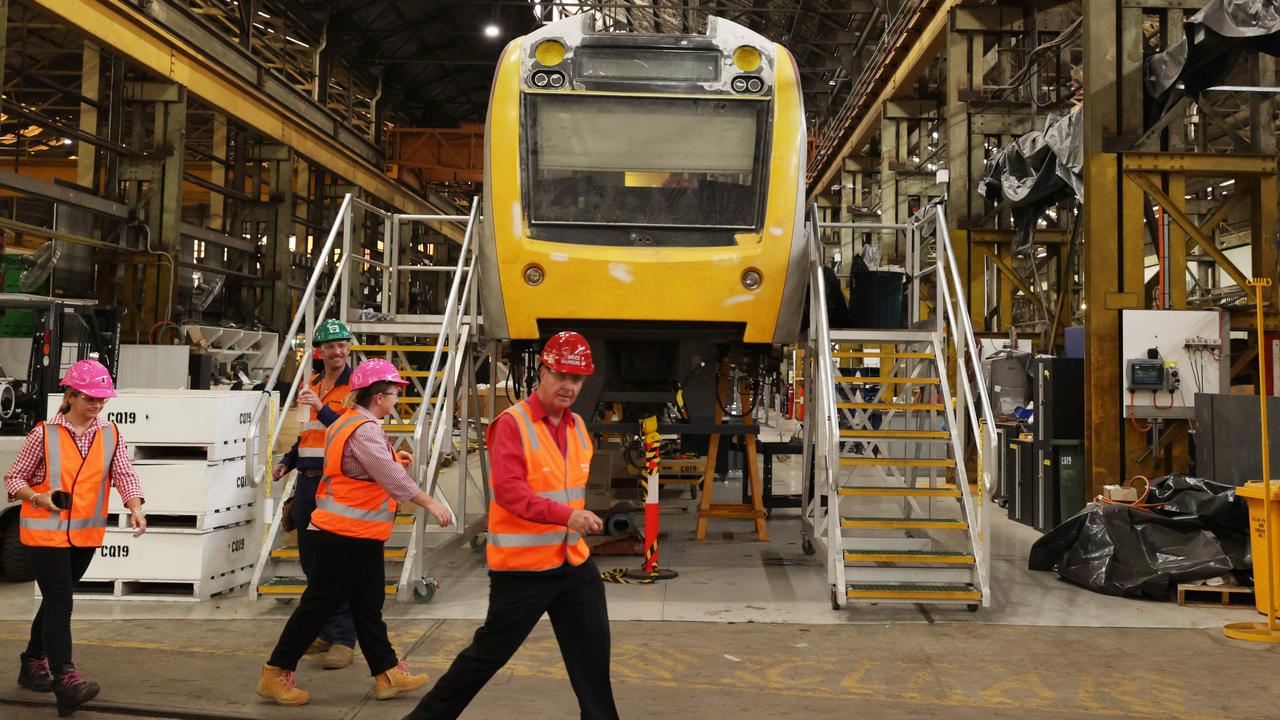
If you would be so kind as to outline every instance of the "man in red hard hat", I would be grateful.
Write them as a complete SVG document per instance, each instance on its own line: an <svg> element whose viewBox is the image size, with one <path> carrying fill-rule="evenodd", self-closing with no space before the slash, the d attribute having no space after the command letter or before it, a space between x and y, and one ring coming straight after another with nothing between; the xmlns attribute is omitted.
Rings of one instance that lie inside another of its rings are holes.
<svg viewBox="0 0 1280 720"><path fill-rule="evenodd" d="M451 720L458 717L494 674L506 664L544 614L549 615L584 720L618 720L610 683L610 632L603 584L583 537L601 531L602 519L585 509L586 486L593 446L583 418L570 410L586 377L595 372L589 343L577 332L562 332L549 339L540 356L539 383L531 395L499 415L488 429L492 489L486 550L491 582L488 614L473 640L405 720Z"/></svg>

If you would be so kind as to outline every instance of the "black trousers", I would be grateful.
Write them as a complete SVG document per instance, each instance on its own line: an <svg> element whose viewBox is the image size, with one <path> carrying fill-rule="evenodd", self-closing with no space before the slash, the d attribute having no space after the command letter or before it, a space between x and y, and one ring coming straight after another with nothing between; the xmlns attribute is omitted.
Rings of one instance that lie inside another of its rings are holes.
<svg viewBox="0 0 1280 720"><path fill-rule="evenodd" d="M316 493L320 479L318 472L310 470L299 470L292 508L292 514L297 531L297 539L300 564L304 572L309 578L315 563L311 545L314 532L307 530L311 516L316 506ZM325 642L353 647L356 643L355 629L349 605L344 602L318 633L318 637Z"/></svg>
<svg viewBox="0 0 1280 720"><path fill-rule="evenodd" d="M269 664L292 671L320 630L344 603L349 604L358 641L372 674L376 676L396 666L397 657L390 643L382 616L385 593L384 543L380 541L347 537L319 530L311 535L314 566L308 576L308 586L287 623L269 660Z"/></svg>
<svg viewBox="0 0 1280 720"><path fill-rule="evenodd" d="M72 663L72 648L71 619L73 607L73 587L84 575L98 549L94 547L41 547L25 546L27 557L42 595L42 601L33 621L27 651L28 655L47 658L55 675L63 667Z"/></svg>
<svg viewBox="0 0 1280 720"><path fill-rule="evenodd" d="M618 720L610 679L610 631L603 584L594 563L589 558L583 565L549 573L528 573L492 572L489 605L485 622L476 632L472 644L462 651L448 670L404 720L452 720L459 717L475 696L515 653L545 612L549 615L570 681L579 702L582 720Z"/></svg>

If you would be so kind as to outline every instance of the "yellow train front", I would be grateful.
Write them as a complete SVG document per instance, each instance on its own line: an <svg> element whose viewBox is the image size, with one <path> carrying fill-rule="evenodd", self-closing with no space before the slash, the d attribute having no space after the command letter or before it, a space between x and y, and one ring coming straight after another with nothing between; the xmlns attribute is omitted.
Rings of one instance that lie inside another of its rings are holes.
<svg viewBox="0 0 1280 720"><path fill-rule="evenodd" d="M807 250L803 233L803 189L806 136L798 70L790 52L743 26L711 16L705 35L650 35L597 31L598 16L584 12L510 42L500 59L489 102L480 256L484 323L488 337L531 347L562 328L583 331L604 361L601 374L585 392L579 408L590 414L594 402L614 400L607 393L660 393L674 388L726 357L741 365L797 338L807 279Z"/></svg>

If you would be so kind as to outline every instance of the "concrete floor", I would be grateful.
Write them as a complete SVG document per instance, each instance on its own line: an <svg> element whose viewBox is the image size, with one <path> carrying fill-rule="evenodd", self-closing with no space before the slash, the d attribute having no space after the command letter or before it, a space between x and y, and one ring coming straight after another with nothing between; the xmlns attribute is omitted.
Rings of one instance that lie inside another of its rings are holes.
<svg viewBox="0 0 1280 720"><path fill-rule="evenodd" d="M692 517L678 512L663 516L665 564L682 574L664 585L608 585L613 634L615 691L623 717L676 718L864 717L869 718L1279 718L1274 691L1258 689L1258 678L1280 675L1280 648L1231 642L1221 635L1222 623L1258 619L1251 609L1194 608L1096 595L1025 567L1027 552L1038 532L998 518L991 531L993 606L976 613L934 606L867 606L831 611L822 561L801 553L796 511L778 510L770 521L771 543L756 542L749 523L715 522L708 542L693 542ZM81 668L105 687L100 699L74 717L236 718L346 720L403 717L415 700L372 701L370 680L361 661L342 671L325 671L306 659L298 683L313 693L313 703L302 708L283 709L259 701L253 693L258 672L291 607L232 595L206 602L79 601L76 610L76 659ZM434 569L443 586L429 605L389 603L386 612L393 641L410 664L437 677L468 640L487 606L487 579L480 556L463 547L443 555ZM464 718L573 718L577 710L549 627L544 622L512 662L477 699ZM0 586L0 657L16 658L23 645L34 607L31 584ZM54 717L49 699L0 682L0 719ZM599 558L601 567L638 565L638 558ZM780 467L778 493L787 492L789 469Z"/></svg>

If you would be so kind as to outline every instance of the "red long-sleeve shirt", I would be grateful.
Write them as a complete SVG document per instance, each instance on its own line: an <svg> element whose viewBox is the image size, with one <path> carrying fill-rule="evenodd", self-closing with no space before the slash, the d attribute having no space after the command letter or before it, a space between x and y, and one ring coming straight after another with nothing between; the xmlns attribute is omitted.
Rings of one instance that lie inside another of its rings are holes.
<svg viewBox="0 0 1280 720"><path fill-rule="evenodd" d="M489 430L490 475L494 501L504 509L526 520L548 524L566 526L572 513L572 507L540 496L533 492L527 481L527 469L523 446L516 419L504 414L495 420ZM567 457L568 434L575 421L573 414L569 411L564 412L559 423L552 422L536 394L530 396L528 404L533 423L544 423L556 442L561 454Z"/></svg>

